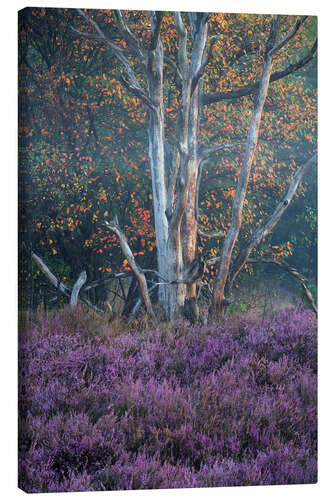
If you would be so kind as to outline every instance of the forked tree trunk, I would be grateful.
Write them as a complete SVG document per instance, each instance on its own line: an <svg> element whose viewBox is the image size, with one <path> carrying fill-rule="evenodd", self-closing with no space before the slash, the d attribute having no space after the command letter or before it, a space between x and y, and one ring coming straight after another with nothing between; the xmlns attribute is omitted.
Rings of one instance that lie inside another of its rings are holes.
<svg viewBox="0 0 333 500"><path fill-rule="evenodd" d="M197 225L196 216L196 189L198 165L197 153L199 116L199 84L205 63L207 39L207 24L208 16L204 14L190 14L193 45L191 59L188 59L187 46L188 33L179 13L175 13L174 17L178 36L178 65L182 87L181 102L177 118L176 141L170 165L165 165L163 126L163 47L159 38L155 50L150 55L157 77L148 74L149 97L159 112L150 111L149 146L149 153L152 175L155 222L159 272L169 285L160 286L159 300L168 318L174 319L181 315L186 297L196 299L196 282L186 285L182 283L184 272L194 259L196 252ZM159 200L158 191L162 189L157 179L164 177L163 203ZM162 241L158 233L160 225L165 229L165 221L167 230L163 234L163 238L167 233L167 244ZM154 18L152 20L154 30Z"/></svg>
<svg viewBox="0 0 333 500"><path fill-rule="evenodd" d="M126 15L121 11L111 11L118 35L126 42L126 49L105 34L99 25L84 10L77 10L93 29L93 33L73 30L81 36L98 41L111 49L123 68L121 79L126 88L140 99L149 113L148 137L149 151L149 161L152 179L153 204L157 251L158 272L164 284L159 286L159 302L169 319L175 319L181 314L185 299L196 300L196 279L184 282L184 276L196 257L197 221L196 217L198 170L199 163L208 155L224 148L224 143L206 148L204 153L198 151L198 137L200 106L221 100L250 94L258 90L258 94L252 117L233 207L231 224L223 244L218 275L214 289L212 308L216 316L223 310L223 303L233 250L241 227L242 212L253 158L257 144L260 122L270 80L277 80L303 66L312 58L316 49L315 44L309 55L300 61L272 75L272 63L274 54L294 36L306 17L299 20L280 42L276 44L280 16L273 16L263 68L261 80L235 92L202 94L200 84L212 51L212 40L207 51L208 13L187 13L189 32L179 12L174 12L174 23L177 34L177 46L176 61L170 57L164 57L164 48L160 34L163 12L150 11L151 32L149 44L141 42L136 34L128 25ZM166 143L164 130L163 69L165 61L174 69L181 93L175 137L172 145ZM192 38L191 51L188 42L188 36ZM166 148L168 148L168 161L166 162Z"/></svg>
<svg viewBox="0 0 333 500"><path fill-rule="evenodd" d="M149 112L150 116L148 133L149 159L152 181L154 214L157 249L158 271L167 284L159 286L159 303L168 318L173 319L179 316L183 302L183 292L184 286L181 282L182 274L182 256L179 236L167 217L167 175L165 161L164 110L163 95L163 47L159 33L154 48L150 51L148 65L150 69L147 75L149 97L153 105ZM158 24L156 14L151 14L152 29L156 32Z"/></svg>

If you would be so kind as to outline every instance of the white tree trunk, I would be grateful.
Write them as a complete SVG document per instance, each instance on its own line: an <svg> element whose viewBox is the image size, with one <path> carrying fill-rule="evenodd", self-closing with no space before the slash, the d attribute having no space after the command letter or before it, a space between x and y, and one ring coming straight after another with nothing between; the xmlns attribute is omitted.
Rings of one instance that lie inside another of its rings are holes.
<svg viewBox="0 0 333 500"><path fill-rule="evenodd" d="M294 36L307 17L301 18L279 43L275 44L279 22L278 16L273 16L261 80L244 88L225 93L202 94L199 103L201 80L212 52L212 38L207 51L208 13L188 13L185 24L180 11L173 14L177 37L177 48L176 61L171 57L164 57L164 48L160 34L163 12L149 11L151 27L150 43L143 43L128 24L126 14L121 11L112 11L112 16L118 33L126 43L126 48L109 37L85 11L78 9L79 14L93 27L93 33L73 30L81 36L98 41L111 49L124 70L120 79L127 89L139 98L149 112L148 138L150 167L152 179L153 207L157 249L158 272L165 284L159 286L159 302L168 318L173 319L180 315L186 297L195 300L196 294L196 281L191 281L185 286L183 279L196 256L197 222L196 218L198 170L199 163L206 155L224 148L223 144L207 148L204 154L198 152L198 136L200 113L200 106L221 100L235 98L258 91L258 97L254 108L233 207L231 223L221 252L219 273L214 288L213 309L216 313L222 305L233 251L241 226L242 211L253 157L256 148L261 117L269 83L291 73L306 64L313 56L316 50L316 43L308 55L298 62L272 74L272 62L274 54ZM163 86L163 65L166 60L175 71L181 93L177 119L177 123L173 146L167 146L170 150L168 166L165 161L165 152ZM188 45L189 36L192 40Z"/></svg>
<svg viewBox="0 0 333 500"><path fill-rule="evenodd" d="M270 35L267 44L266 51L258 93L252 114L246 144L243 161L241 167L232 209L232 215L230 225L224 240L220 256L219 268L217 277L215 281L212 302L212 311L216 317L224 313L225 288L230 268L231 259L235 243L237 241L241 225L243 207L253 160L257 145L262 114L268 90L272 68L274 51L279 25L279 16L274 16L271 25Z"/></svg>

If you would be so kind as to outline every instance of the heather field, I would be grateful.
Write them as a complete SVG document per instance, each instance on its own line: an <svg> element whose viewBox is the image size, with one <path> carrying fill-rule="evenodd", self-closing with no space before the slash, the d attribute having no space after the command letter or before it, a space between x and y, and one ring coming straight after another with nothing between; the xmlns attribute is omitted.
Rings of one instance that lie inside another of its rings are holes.
<svg viewBox="0 0 333 500"><path fill-rule="evenodd" d="M20 333L19 368L19 487L28 492L78 491L313 483L317 481L317 401L317 354L316 318L311 311L282 312L265 319L248 316L237 319L226 318L222 323L203 326L192 326L183 322L151 328L126 329L114 324L104 325L82 310L65 310L36 320L33 326Z"/></svg>

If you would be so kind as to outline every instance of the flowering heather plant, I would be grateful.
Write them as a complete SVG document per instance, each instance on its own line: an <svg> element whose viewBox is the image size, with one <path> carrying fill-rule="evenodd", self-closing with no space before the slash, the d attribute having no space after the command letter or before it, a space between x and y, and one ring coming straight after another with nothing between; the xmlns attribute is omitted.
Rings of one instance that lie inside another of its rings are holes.
<svg viewBox="0 0 333 500"><path fill-rule="evenodd" d="M82 310L60 312L53 317L45 318L33 329L20 334L19 373L19 487L28 492L40 492L167 488L314 483L317 479L317 402L317 384L316 317L309 311L279 312L275 317L262 320L249 316L238 319L227 318L220 324L193 326L184 322L151 330L121 332L94 324Z"/></svg>

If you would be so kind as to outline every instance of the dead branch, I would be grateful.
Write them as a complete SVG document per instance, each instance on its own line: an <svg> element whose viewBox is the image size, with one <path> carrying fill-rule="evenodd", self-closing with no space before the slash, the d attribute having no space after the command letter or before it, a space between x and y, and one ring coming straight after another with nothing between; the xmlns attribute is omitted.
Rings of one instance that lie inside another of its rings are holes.
<svg viewBox="0 0 333 500"><path fill-rule="evenodd" d="M118 236L119 241L122 251L128 262L131 268L137 279L141 298L145 306L147 312L150 316L154 316L153 310L148 291L146 279L144 274L140 267L136 262L135 258L128 244L125 234L121 231L117 219L113 221L104 221L104 226L114 233Z"/></svg>
<svg viewBox="0 0 333 500"><path fill-rule="evenodd" d="M73 286L70 299L70 305L73 307L77 305L78 297L80 291L87 279L87 275L86 271L82 271L79 276L77 280Z"/></svg>
<svg viewBox="0 0 333 500"><path fill-rule="evenodd" d="M225 236L225 232L224 231L220 231L216 232L215 231L207 232L203 232L202 230L198 228L198 234L202 237L207 238L205 239L210 239L214 238L219 239L223 238Z"/></svg>
<svg viewBox="0 0 333 500"><path fill-rule="evenodd" d="M199 161L201 161L205 160L211 156L212 155L221 150L226 149L232 148L236 146L244 145L246 143L242 142L238 142L230 143L224 142L219 144L205 148L200 148L199 151L198 155L199 157Z"/></svg>
<svg viewBox="0 0 333 500"><path fill-rule="evenodd" d="M31 256L33 260L37 265L42 272L55 288L68 297L71 297L72 293L72 289L60 281L50 270L38 255L31 251ZM94 310L97 313L103 315L104 311L92 304L89 300L84 297L79 297L79 300L84 303L90 308Z"/></svg>
<svg viewBox="0 0 333 500"><path fill-rule="evenodd" d="M258 90L259 86L259 82L255 82L244 87L224 92L209 93L201 95L201 102L203 106L207 105L224 100L234 99L249 95L254 93ZM317 38L307 55L296 62L287 66L282 70L272 73L270 77L270 83L271 83L297 71L302 68L312 60L317 51Z"/></svg>
<svg viewBox="0 0 333 500"><path fill-rule="evenodd" d="M253 264L272 264L277 266L287 272L293 276L299 281L301 285L305 295L311 307L317 316L318 310L317 312L317 307L314 299L310 291L305 283L306 278L301 275L296 269L290 266L286 263L282 261L278 261L274 259L262 258L261 259L249 258L247 262Z"/></svg>
<svg viewBox="0 0 333 500"><path fill-rule="evenodd" d="M228 280L230 285L233 281L246 262L254 247L258 246L267 234L271 232L282 216L285 211L288 207L296 192L298 187L304 176L317 162L317 154L314 154L305 164L296 171L283 198L278 204L269 218L262 223L254 232L245 246L241 249L234 262L230 271Z"/></svg>

